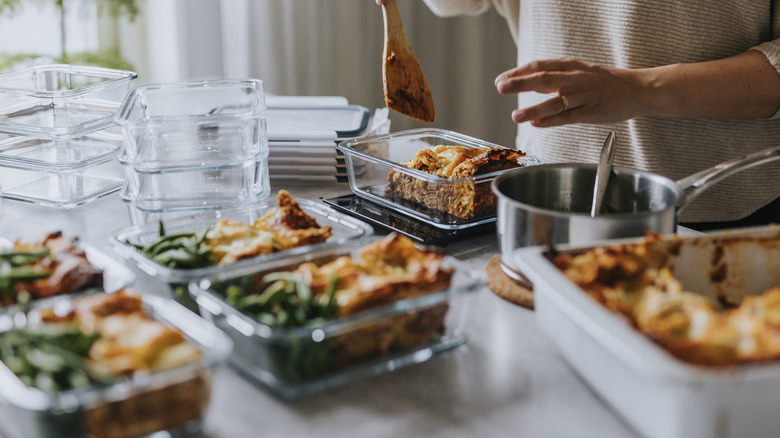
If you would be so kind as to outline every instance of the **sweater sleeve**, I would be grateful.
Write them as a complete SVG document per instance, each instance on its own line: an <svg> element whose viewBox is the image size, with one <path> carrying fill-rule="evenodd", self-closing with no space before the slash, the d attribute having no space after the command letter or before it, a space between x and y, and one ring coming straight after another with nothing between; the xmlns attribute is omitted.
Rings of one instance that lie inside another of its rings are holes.
<svg viewBox="0 0 780 438"><path fill-rule="evenodd" d="M772 2L772 15L771 19L772 27L772 37L774 40L764 42L751 48L753 50L757 50L763 54L780 76L780 2ZM770 119L780 119L780 107L778 110Z"/></svg>
<svg viewBox="0 0 780 438"><path fill-rule="evenodd" d="M765 42L761 44L751 48L751 50L757 50L763 54L778 73L780 76L780 38L772 41ZM770 117L770 119L780 119L780 107L777 112Z"/></svg>
<svg viewBox="0 0 780 438"><path fill-rule="evenodd" d="M491 5L491 0L424 0L425 3L434 14L441 17L448 17L460 15L478 15L489 9Z"/></svg>

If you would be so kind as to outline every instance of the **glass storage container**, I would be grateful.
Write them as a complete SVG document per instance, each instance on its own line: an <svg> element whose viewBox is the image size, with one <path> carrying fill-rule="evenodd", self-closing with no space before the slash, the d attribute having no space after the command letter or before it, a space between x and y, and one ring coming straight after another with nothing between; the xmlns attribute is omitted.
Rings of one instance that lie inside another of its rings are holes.
<svg viewBox="0 0 780 438"><path fill-rule="evenodd" d="M125 143L123 161L132 164L135 170L149 172L184 167L230 165L251 160L268 154L265 99L262 80L214 80L212 81L154 84L135 88L127 95L115 117L116 123L122 127Z"/></svg>
<svg viewBox="0 0 780 438"><path fill-rule="evenodd" d="M133 72L95 67L57 64L30 67L23 70L0 74L0 132L46 139L68 139L81 136L105 128L112 124L114 116L137 74Z"/></svg>
<svg viewBox="0 0 780 438"><path fill-rule="evenodd" d="M222 332L191 312L168 299L146 294L142 296L144 308L152 318L179 329L190 343L203 353L198 361L175 368L153 373L139 373L107 386L93 386L49 393L25 385L4 363L0 362L0 430L9 438L31 438L59 436L77 438L93 438L97 436L127 436L107 427L130 425L144 436L165 430L176 436L195 433L201 428L202 420L209 403L214 369L225 361L232 348L232 343ZM67 312L72 306L74 297L59 297L38 302L35 307L51 306L58 312ZM9 311L0 315L0 331L4 332L25 319L20 314ZM166 409L150 409L163 405Z"/></svg>
<svg viewBox="0 0 780 438"><path fill-rule="evenodd" d="M449 288L425 295L404 299L361 311L344 317L295 328L280 328L267 325L230 305L226 300L226 289L236 285L247 287L270 273L293 270L304 262L323 263L345 255L356 257L368 241L362 240L340 245L313 249L303 254L292 254L268 263L250 265L215 273L199 281L190 282L190 293L195 299L202 315L230 336L237 347L230 360L245 375L278 397L293 398L401 367L426 361L435 356L463 344L467 338L467 315L473 295L484 283L481 273L464 267L455 259L446 257L445 266L455 268ZM360 353L347 353L343 346L385 345L391 342L387 336L400 335L385 354L369 347Z"/></svg>
<svg viewBox="0 0 780 438"><path fill-rule="evenodd" d="M133 245L147 246L160 238L160 224L152 219L164 219L163 212L141 210L138 214L143 214L146 224L128 227L111 237L110 242L118 254L136 264L141 270L165 283L182 284L228 269L230 266L212 266L194 269L171 268L155 261ZM313 246L306 246L238 261L234 266L263 263L291 254L296 254L309 251L314 247L338 245L354 239L370 236L374 232L372 227L352 217L339 213L323 204L304 199L296 199L302 210L315 219L320 226L331 226L332 235L327 241ZM182 215L163 222L166 234L187 232L200 233L212 226L221 218L229 219L246 223L251 223L278 207L275 200L268 199L261 202L241 206L180 212Z"/></svg>
<svg viewBox="0 0 780 438"><path fill-rule="evenodd" d="M505 170L463 178L445 178L407 167L402 164L413 159L418 151L439 145L456 145L480 149L503 148L498 145L450 131L438 129L416 129L377 136L352 139L339 143L338 149L344 154L350 188L358 196L420 220L434 227L448 229L462 229L495 221L496 216L495 209L488 209L483 213L465 219L449 213L447 205L469 198L477 200L496 199L490 188L491 181ZM415 185L421 192L420 196L425 199L424 203L399 198L390 193L389 182L392 175L398 175ZM540 164L540 159L525 155L517 162L521 166Z"/></svg>

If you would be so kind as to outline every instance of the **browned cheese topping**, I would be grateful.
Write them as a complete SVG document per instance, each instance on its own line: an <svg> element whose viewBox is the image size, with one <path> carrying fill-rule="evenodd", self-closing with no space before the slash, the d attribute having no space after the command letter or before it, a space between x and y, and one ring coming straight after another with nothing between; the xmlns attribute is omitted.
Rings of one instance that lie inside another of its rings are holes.
<svg viewBox="0 0 780 438"><path fill-rule="evenodd" d="M555 265L590 296L610 310L626 317L632 325L680 359L700 365L732 365L741 363L780 359L780 287L776 286L759 295L746 297L740 303L726 307L700 293L685 290L670 270L660 263L665 255L649 252L644 244L594 249L578 255L560 254L554 260Z"/></svg>

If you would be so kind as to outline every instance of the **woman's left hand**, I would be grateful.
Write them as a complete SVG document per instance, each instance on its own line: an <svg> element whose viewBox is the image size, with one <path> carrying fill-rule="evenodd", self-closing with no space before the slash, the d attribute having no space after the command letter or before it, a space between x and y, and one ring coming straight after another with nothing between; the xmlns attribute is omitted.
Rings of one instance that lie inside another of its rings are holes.
<svg viewBox="0 0 780 438"><path fill-rule="evenodd" d="M515 123L530 121L532 125L539 127L549 127L575 123L589 123L593 124L618 122L643 115L647 112L646 98L649 96L647 82L641 70L617 69L568 58L536 61L500 74L494 82L500 94L509 94L533 91L543 93L557 93L557 96L532 107L513 110L512 118Z"/></svg>

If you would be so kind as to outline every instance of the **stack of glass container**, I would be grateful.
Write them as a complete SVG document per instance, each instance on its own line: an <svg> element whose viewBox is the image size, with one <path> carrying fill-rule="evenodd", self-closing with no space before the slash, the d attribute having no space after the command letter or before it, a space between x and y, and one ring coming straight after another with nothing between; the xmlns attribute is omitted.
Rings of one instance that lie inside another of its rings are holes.
<svg viewBox="0 0 780 438"><path fill-rule="evenodd" d="M128 94L115 118L116 123L122 127L124 147L119 159L126 177L126 183L122 191L122 198L127 203L132 224L138 225L163 219L190 214L195 211L222 209L254 203L265 199L270 193L268 170L268 146L266 122L266 109L262 81L249 79L159 84L137 87Z"/></svg>
<svg viewBox="0 0 780 438"><path fill-rule="evenodd" d="M133 72L85 66L53 64L30 67L19 71L0 74L0 197L21 201L64 208L71 208L121 189L124 179L115 161L122 147L121 135L113 124L113 118L137 74Z"/></svg>

